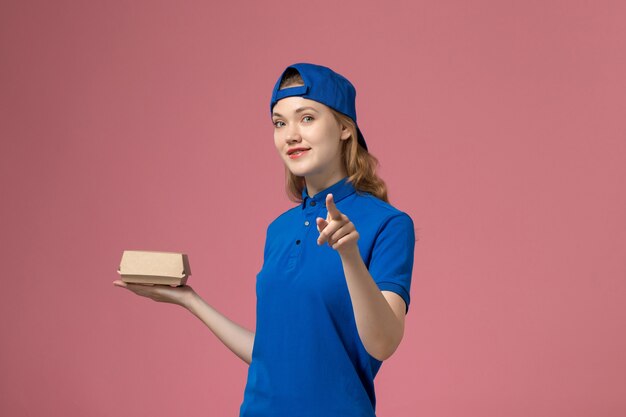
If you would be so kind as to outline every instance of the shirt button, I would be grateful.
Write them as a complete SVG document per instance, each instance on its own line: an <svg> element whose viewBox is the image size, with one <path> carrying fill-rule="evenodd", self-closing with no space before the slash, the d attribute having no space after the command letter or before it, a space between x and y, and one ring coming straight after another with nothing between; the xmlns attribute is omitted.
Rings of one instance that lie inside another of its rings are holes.
<svg viewBox="0 0 626 417"><path fill-rule="evenodd" d="M296 245L298 245L302 242L300 240L296 240Z"/></svg>
<svg viewBox="0 0 626 417"><path fill-rule="evenodd" d="M311 201L310 205L313 206L317 205L316 204L316 202L315 201Z"/></svg>
<svg viewBox="0 0 626 417"><path fill-rule="evenodd" d="M305 227L306 226L310 226L308 225L310 224L308 220L304 222Z"/></svg>

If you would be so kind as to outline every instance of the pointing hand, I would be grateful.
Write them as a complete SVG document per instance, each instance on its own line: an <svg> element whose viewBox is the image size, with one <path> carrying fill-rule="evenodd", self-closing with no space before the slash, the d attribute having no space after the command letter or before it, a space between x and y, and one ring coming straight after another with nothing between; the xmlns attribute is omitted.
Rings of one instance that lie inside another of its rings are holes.
<svg viewBox="0 0 626 417"><path fill-rule="evenodd" d="M342 214L335 205L332 194L326 195L326 205L328 213L326 219L319 217L316 220L318 230L320 234L317 241L318 245L326 243L341 254L358 248L356 244L359 238L359 234L354 225L345 214Z"/></svg>

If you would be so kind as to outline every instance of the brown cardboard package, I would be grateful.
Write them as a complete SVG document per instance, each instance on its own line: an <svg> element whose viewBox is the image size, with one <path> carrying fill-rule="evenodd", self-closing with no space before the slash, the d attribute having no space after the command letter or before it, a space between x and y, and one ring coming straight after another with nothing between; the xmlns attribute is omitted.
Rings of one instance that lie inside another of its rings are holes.
<svg viewBox="0 0 626 417"><path fill-rule="evenodd" d="M123 282L130 283L172 285L176 286L185 285L188 277L191 273L187 254L168 252L124 250L118 271Z"/></svg>

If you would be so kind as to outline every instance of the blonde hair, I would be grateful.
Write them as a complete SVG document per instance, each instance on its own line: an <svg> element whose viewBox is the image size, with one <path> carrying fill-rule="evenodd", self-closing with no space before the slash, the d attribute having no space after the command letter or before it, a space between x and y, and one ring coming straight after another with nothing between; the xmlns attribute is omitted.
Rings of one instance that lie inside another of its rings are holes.
<svg viewBox="0 0 626 417"><path fill-rule="evenodd" d="M358 142L356 123L349 117L329 107L339 125L346 127L350 132L350 137L342 142L341 157L348 176L347 181L352 184L357 192L367 192L388 203L388 194L385 182L377 175L376 170L379 164L377 158L362 147ZM302 202L302 192L305 186L305 181L304 177L294 175L285 165L286 181L286 189L289 199L298 203ZM281 82L279 89L290 87L296 85L305 85L296 69L289 69L285 74Z"/></svg>

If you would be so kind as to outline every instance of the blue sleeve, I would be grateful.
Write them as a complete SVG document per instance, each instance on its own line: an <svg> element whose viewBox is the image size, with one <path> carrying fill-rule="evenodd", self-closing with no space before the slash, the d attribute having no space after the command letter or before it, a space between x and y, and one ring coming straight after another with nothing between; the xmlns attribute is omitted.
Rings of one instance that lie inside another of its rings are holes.
<svg viewBox="0 0 626 417"><path fill-rule="evenodd" d="M406 304L407 313L410 301L410 289L414 258L415 234L413 221L405 212L400 214L389 218L382 224L375 239L369 266L370 274L380 290L391 291L396 293L402 297Z"/></svg>
<svg viewBox="0 0 626 417"><path fill-rule="evenodd" d="M272 222L267 226L265 234L265 240L263 254L263 263L265 263L268 257L269 247L270 245L271 233L273 222Z"/></svg>

